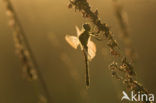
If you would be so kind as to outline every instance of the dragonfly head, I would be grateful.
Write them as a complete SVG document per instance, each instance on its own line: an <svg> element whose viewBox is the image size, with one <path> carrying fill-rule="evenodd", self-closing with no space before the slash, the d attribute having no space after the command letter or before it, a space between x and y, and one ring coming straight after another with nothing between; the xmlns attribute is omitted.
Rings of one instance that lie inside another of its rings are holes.
<svg viewBox="0 0 156 103"><path fill-rule="evenodd" d="M85 23L84 25L83 23L83 27L86 31L90 31L91 28L89 24Z"/></svg>

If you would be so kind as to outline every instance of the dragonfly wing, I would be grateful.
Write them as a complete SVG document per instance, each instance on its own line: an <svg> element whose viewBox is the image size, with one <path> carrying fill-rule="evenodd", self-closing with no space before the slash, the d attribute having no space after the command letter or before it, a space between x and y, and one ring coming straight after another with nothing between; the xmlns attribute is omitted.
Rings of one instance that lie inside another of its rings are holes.
<svg viewBox="0 0 156 103"><path fill-rule="evenodd" d="M75 36L67 35L66 34L65 39L74 49L78 49L77 48L80 43L77 37Z"/></svg>
<svg viewBox="0 0 156 103"><path fill-rule="evenodd" d="M95 43L89 40L88 43L88 60L90 61L95 57L96 53L96 45L94 44Z"/></svg>
<svg viewBox="0 0 156 103"><path fill-rule="evenodd" d="M77 27L79 26L75 26L78 38L81 34L82 34L83 30L81 30Z"/></svg>

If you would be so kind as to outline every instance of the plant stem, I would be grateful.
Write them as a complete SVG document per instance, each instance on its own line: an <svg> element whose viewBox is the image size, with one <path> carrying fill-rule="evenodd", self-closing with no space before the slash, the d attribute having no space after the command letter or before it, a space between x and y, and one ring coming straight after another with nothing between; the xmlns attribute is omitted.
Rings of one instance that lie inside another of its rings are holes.
<svg viewBox="0 0 156 103"><path fill-rule="evenodd" d="M13 30L14 35L14 39L16 50L16 51L18 54L20 58L21 62L23 66L23 69L27 76L28 78L35 82L34 83L34 84L37 83L37 85L36 86L40 88L38 88L39 93L40 92L43 91L46 99L44 102L45 103L52 103L50 97L50 96L45 80L44 80L42 75L41 74L41 70L40 72L39 67L33 54L29 43L26 37L26 35L19 20L12 4L10 0L4 0L5 6L6 4L6 9L7 15L9 18L9 22L10 26ZM40 85L41 86L37 86L38 85ZM41 90L39 90L39 89L43 89ZM41 94L43 95L42 92ZM41 102L43 103L43 101Z"/></svg>

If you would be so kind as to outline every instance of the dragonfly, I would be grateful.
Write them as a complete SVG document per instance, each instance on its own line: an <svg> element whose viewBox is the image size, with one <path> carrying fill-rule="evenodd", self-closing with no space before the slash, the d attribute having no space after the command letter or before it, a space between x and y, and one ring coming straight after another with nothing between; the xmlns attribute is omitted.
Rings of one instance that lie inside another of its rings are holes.
<svg viewBox="0 0 156 103"><path fill-rule="evenodd" d="M81 31L78 27L79 26L75 26L77 33L77 35L75 36L71 35L67 35L66 34L65 39L69 45L73 47L75 49L76 49L80 46L82 52L83 52L85 59L86 74L85 78L86 76L85 82L86 80L86 85L87 89L90 85L90 81L89 68L89 62L95 57L96 53L96 46L92 40L91 42L91 38L92 34L90 32L91 28L89 24L85 23L87 24L83 24Z"/></svg>

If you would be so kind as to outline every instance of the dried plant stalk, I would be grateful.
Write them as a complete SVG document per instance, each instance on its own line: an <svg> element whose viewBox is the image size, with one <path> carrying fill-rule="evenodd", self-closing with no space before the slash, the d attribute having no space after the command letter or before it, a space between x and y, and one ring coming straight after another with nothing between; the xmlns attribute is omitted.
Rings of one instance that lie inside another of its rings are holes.
<svg viewBox="0 0 156 103"><path fill-rule="evenodd" d="M16 13L10 0L4 0L4 1L6 8L6 13L9 18L9 26L11 27L13 31L13 35L14 41L16 52L20 59L22 64L24 75L28 80L34 81L34 87L35 85L38 89L39 94L40 93L39 95L43 94L40 92L45 92L43 93L45 97L44 101L46 101L50 102L50 96L45 82L42 76L35 59L34 57L31 49L27 39L26 39L24 30L23 30L19 20L17 17ZM40 97L41 100L40 103L42 100ZM35 84L36 83L38 84ZM42 97L43 99L43 96ZM48 100L45 100L46 99Z"/></svg>
<svg viewBox="0 0 156 103"><path fill-rule="evenodd" d="M124 45L124 49L125 55L132 61L130 62L135 62L136 56L136 54L134 48L132 46L132 42L130 36L129 30L128 17L127 13L124 11L123 7L119 2L119 0L112 0L113 2L113 4L116 16L122 31L122 33L121 37L123 41Z"/></svg>
<svg viewBox="0 0 156 103"><path fill-rule="evenodd" d="M104 36L107 40L107 45L112 56L116 56L120 62L113 62L109 67L109 68L112 72L112 76L120 80L125 84L127 88L136 92L147 93L148 95L148 92L139 82L135 80L135 77L136 73L135 73L133 65L130 62L124 55L121 55L121 54L118 50L119 47L116 41L113 37L109 27L106 23L102 23L99 17L98 16L98 10L97 10L94 12L92 11L90 6L87 0L70 0L70 2L68 6L70 8L75 8L75 11L77 11L77 10L82 13L83 17L86 18L90 19L92 23L96 26L97 30L93 31L96 32L93 36L101 40L102 40ZM143 101L145 102L143 103L151 103L149 102ZM119 74L122 73L123 75Z"/></svg>

